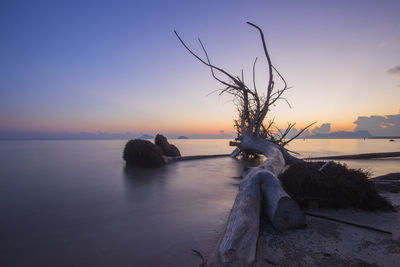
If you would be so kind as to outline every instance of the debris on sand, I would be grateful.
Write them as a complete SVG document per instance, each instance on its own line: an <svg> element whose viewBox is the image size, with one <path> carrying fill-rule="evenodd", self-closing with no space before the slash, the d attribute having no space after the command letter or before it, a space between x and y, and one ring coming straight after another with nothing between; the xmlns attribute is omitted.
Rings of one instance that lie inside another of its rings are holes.
<svg viewBox="0 0 400 267"><path fill-rule="evenodd" d="M368 173L361 170L350 169L344 164L333 162L308 162L306 161L293 164L282 174L279 177L286 192L303 207L310 207L335 208L355 208L363 210L378 211L376 210L387 211L396 211L390 202L378 194L378 192L373 181L368 180Z"/></svg>

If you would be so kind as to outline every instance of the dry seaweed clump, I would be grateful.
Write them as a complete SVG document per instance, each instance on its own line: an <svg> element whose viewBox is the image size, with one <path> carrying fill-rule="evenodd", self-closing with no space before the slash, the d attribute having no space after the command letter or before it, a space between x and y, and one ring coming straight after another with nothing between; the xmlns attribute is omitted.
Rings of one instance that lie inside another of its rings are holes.
<svg viewBox="0 0 400 267"><path fill-rule="evenodd" d="M350 207L365 210L375 211L380 210L384 211L395 210L391 203L381 196L378 193L373 182L368 180L368 174L361 170L350 169L344 164L332 162L321 168L326 162L300 162L292 165L282 174L279 177L286 192L303 207L307 207L311 202L317 203L319 207L332 208L348 208Z"/></svg>

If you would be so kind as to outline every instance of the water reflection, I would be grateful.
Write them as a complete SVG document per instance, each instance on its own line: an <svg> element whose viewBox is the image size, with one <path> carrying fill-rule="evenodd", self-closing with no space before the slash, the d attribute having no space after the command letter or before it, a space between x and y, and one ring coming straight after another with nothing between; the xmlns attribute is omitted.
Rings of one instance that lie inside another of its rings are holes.
<svg viewBox="0 0 400 267"><path fill-rule="evenodd" d="M138 232L146 232L146 238L139 241L132 242L131 247L140 252L145 247L150 247L156 251L162 251L164 255L160 256L163 265L177 266L182 265L198 265L198 258L192 253L191 249L199 250L206 254L211 253L222 231L237 191L236 180L231 178L240 176L243 168L239 160L227 158L219 158L179 162L172 163L160 168L151 169L124 167L123 178L126 203L130 210L130 215L133 219L130 226ZM153 259L142 259L141 263L148 265L161 264ZM147 229L151 227L151 232Z"/></svg>
<svg viewBox="0 0 400 267"><path fill-rule="evenodd" d="M221 158L172 163L157 169L125 169L121 154L126 141L0 141L0 237L0 266L199 266L200 260L190 249L196 249L207 255L213 248L224 227L238 189L235 184L239 183L244 167L259 164L254 161L244 162L228 158ZM400 142L385 142L374 140L361 143L357 140L343 141L310 140L300 141L300 145L290 149L309 155L356 153L387 151L400 151ZM175 143L184 155L228 153L232 151L227 140L182 140ZM352 167L364 164L383 173L399 169L399 159L348 162Z"/></svg>
<svg viewBox="0 0 400 267"><path fill-rule="evenodd" d="M143 184L150 183L155 179L157 179L157 177L168 176L169 168L168 169L169 165L158 168L144 168L129 166L125 165L123 168L123 172L125 180L125 182L130 183L137 185Z"/></svg>

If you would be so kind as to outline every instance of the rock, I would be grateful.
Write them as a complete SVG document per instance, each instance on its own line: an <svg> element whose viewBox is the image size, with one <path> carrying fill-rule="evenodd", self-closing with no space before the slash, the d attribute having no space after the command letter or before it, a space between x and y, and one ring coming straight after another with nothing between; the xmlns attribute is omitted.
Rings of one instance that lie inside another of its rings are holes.
<svg viewBox="0 0 400 267"><path fill-rule="evenodd" d="M130 140L125 146L123 153L123 158L126 162L128 166L131 165L142 167L158 167L162 166L166 163L164 159L162 150L158 146L147 140L136 139L134 140Z"/></svg>
<svg viewBox="0 0 400 267"><path fill-rule="evenodd" d="M177 147L171 144L167 141L167 138L162 135L158 134L157 134L155 138L155 144L161 148L165 156L169 156L174 157L181 156L180 152Z"/></svg>

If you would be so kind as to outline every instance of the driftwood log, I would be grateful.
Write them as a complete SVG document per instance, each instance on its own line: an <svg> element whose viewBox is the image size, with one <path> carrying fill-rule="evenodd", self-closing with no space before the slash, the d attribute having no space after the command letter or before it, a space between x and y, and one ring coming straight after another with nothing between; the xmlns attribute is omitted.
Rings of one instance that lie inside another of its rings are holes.
<svg viewBox="0 0 400 267"><path fill-rule="evenodd" d="M226 266L250 266L254 262L256 254L256 246L259 233L259 227L261 208L262 206L274 228L278 230L283 230L295 228L300 228L305 226L305 217L302 211L295 201L289 197L282 187L277 177L286 167L284 158L280 150L273 144L265 140L257 138L245 138L238 145L240 150L260 153L266 156L266 161L257 167L250 169L245 175L239 187L239 192L237 195L227 223L226 231L220 243L217 253L214 257L217 257L215 265Z"/></svg>
<svg viewBox="0 0 400 267"><path fill-rule="evenodd" d="M328 156L316 157L306 158L311 160L328 159L366 159L383 158L396 157L400 157L400 152L382 152L380 153L372 153L356 154L346 155Z"/></svg>
<svg viewBox="0 0 400 267"><path fill-rule="evenodd" d="M213 158L228 157L232 154L215 154L211 155L199 155L187 156L169 157L166 158L167 162L185 161L190 160L211 159L209 158Z"/></svg>
<svg viewBox="0 0 400 267"><path fill-rule="evenodd" d="M391 173L384 175L375 177L370 179L370 180L374 182L376 187L379 191L395 193L399 193L400 191L400 173Z"/></svg>

